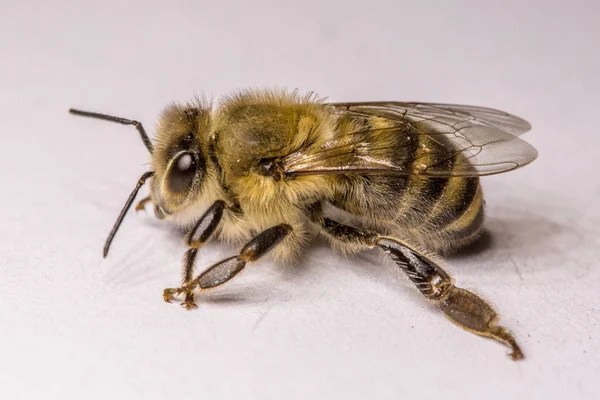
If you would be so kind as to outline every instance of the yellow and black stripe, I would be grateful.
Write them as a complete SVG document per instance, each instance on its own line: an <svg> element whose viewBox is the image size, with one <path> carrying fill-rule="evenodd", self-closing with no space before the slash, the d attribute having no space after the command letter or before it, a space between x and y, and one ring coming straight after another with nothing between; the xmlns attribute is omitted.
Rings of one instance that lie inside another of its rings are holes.
<svg viewBox="0 0 600 400"><path fill-rule="evenodd" d="M442 178L423 177L416 174L409 179L406 190L402 197L398 222L402 225L406 224L411 228L416 229L426 242L437 249L448 249L457 248L467 244L472 241L480 234L483 221L483 199L479 178L475 177L469 178L458 177ZM415 148L416 153L413 163L413 170L418 171L422 163L430 165L437 163L435 151L428 153L422 149L435 149L436 144L431 137L424 135L417 135L416 139L418 144ZM451 170L458 164L459 158L444 159L446 169Z"/></svg>
<svg viewBox="0 0 600 400"><path fill-rule="evenodd" d="M416 134L416 130L394 131L394 137L381 128L392 127L394 122L384 118L370 117L360 121L361 126L369 126L373 132L368 144L378 151L378 156L416 172L408 175L380 174L338 177L341 189L333 203L346 211L377 221L394 222L398 225L397 232L404 232L436 251L458 248L474 240L480 233L483 220L483 201L479 178L449 177L432 177L420 175L424 165L432 165L450 171L461 163L459 157L447 158L447 152L435 151L444 136L433 138L427 135Z"/></svg>

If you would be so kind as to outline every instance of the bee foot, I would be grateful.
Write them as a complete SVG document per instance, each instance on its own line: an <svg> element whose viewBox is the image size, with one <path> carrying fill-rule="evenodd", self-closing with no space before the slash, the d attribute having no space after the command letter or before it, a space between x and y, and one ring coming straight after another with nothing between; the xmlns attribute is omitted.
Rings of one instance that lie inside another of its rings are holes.
<svg viewBox="0 0 600 400"><path fill-rule="evenodd" d="M185 294L185 296L184 300L180 305L188 310L189 310L193 309L198 307L197 306L194 301L194 294L193 290L187 290Z"/></svg>
<svg viewBox="0 0 600 400"><path fill-rule="evenodd" d="M195 302L186 300L180 304L180 306L188 310L191 310L199 307L197 305Z"/></svg>
<svg viewBox="0 0 600 400"><path fill-rule="evenodd" d="M515 344L516 347L513 347L512 351L509 354L509 358L510 356L513 361L517 361L525 358L523 353L516 343Z"/></svg>
<svg viewBox="0 0 600 400"><path fill-rule="evenodd" d="M182 293L182 292L181 288L168 288L163 290L163 298L165 302L171 303L174 297Z"/></svg>
<svg viewBox="0 0 600 400"><path fill-rule="evenodd" d="M150 197L147 197L138 202L135 208L135 211L138 212L144 210L145 210L146 205L149 203L151 203L151 201Z"/></svg>

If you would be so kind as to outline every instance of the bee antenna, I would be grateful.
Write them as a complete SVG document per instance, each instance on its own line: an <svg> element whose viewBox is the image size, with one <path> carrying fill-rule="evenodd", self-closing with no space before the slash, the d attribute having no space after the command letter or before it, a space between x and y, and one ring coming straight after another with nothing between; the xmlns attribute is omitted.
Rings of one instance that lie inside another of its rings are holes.
<svg viewBox="0 0 600 400"><path fill-rule="evenodd" d="M143 127L142 123L137 121L119 117L103 114L75 109L69 109L69 113L76 115L110 121L118 123L125 125L131 125L135 126L139 133L144 144L148 150L151 155L153 152L153 147L152 143Z"/></svg>
<svg viewBox="0 0 600 400"><path fill-rule="evenodd" d="M123 221L126 214L129 209L134 201L137 195L140 188L145 184L146 180L154 175L154 171L148 171L143 174L138 181L135 187L128 198L112 228L105 242L103 250L103 257L107 256L110 246L120 226Z"/></svg>

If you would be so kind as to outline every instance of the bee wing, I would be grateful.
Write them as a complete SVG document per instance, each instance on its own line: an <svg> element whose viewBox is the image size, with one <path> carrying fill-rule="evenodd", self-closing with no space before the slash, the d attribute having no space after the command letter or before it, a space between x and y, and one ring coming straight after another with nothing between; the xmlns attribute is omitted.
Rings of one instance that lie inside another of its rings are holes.
<svg viewBox="0 0 600 400"><path fill-rule="evenodd" d="M530 124L523 119L498 110L471 106L425 103L376 102L372 103L336 103L330 104L339 115L354 118L376 118L385 122L386 127L364 129L343 134L313 149L299 151L283 158L281 162L287 176L318 174L382 174L405 175L416 174L439 177L460 176L464 177L490 175L512 170L528 164L537 157L537 151L530 145L516 136L530 129Z"/></svg>
<svg viewBox="0 0 600 400"><path fill-rule="evenodd" d="M438 115L442 116L448 120L454 120L457 122L468 120L477 125L485 125L495 127L505 132L518 136L531 130L531 124L525 120L519 117L497 109L476 106L433 103L395 103L385 103L392 107L401 108L402 106L409 107L434 116ZM414 113L414 111L409 111L409 113Z"/></svg>

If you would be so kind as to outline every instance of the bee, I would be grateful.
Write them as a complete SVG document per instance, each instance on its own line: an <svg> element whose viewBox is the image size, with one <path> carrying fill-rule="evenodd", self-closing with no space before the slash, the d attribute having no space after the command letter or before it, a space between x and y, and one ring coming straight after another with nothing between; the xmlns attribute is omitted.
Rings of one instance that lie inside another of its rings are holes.
<svg viewBox="0 0 600 400"><path fill-rule="evenodd" d="M150 195L137 204L138 211L151 203L158 218L168 220L187 230L185 241L188 247L183 263L181 286L163 290L165 302L181 295L183 308L192 309L197 292L222 285L242 271L246 265L268 255L280 263L294 262L315 235L322 235L343 252L355 253L375 248L388 255L422 294L453 322L470 332L493 339L508 346L513 360L523 359L523 353L511 332L498 324L499 316L489 304L475 294L455 285L453 279L442 267L441 255L473 243L483 233L484 203L479 177L513 170L532 162L537 156L536 149L518 137L532 127L525 120L502 111L477 106L406 102L329 103L312 94L302 95L295 91L245 90L224 98L217 106L201 100L167 106L159 119L155 140L151 141L140 121L73 109L69 113L135 126L151 157L151 170L142 175L126 202L105 243L105 256L118 229L144 183L150 180ZM198 250L212 237L241 245L239 253L210 266L198 275L194 273ZM344 222L336 216L336 209L344 213Z"/></svg>

